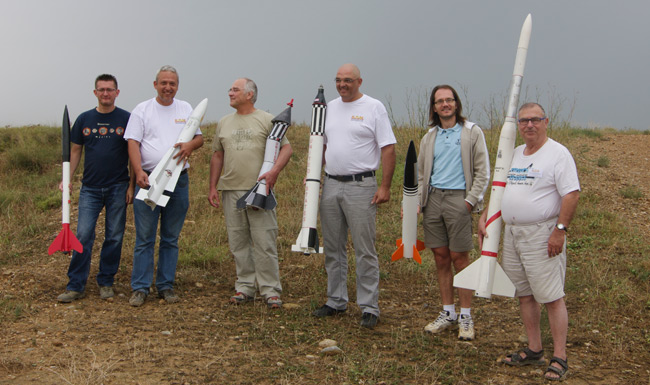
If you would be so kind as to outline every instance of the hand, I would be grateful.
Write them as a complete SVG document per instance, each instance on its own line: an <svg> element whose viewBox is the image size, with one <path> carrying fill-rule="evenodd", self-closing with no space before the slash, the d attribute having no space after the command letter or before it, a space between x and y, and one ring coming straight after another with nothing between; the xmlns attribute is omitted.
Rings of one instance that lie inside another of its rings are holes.
<svg viewBox="0 0 650 385"><path fill-rule="evenodd" d="M556 228L555 228L551 234L549 238L548 245L548 254L549 258L551 258L562 253L565 239L565 232Z"/></svg>
<svg viewBox="0 0 650 385"><path fill-rule="evenodd" d="M193 150L191 145L187 142L182 142L184 143L176 143L173 148L178 148L179 150L176 155L173 156L173 159L178 159L176 164L181 164L181 162L186 162L188 161Z"/></svg>
<svg viewBox="0 0 650 385"><path fill-rule="evenodd" d="M261 175L256 181L260 181L264 179L266 184L266 192L267 196L270 194L271 188L272 190L277 181L278 174L271 170Z"/></svg>
<svg viewBox="0 0 650 385"><path fill-rule="evenodd" d="M220 204L218 191L215 189L211 189L208 196L208 200L211 206L216 207L214 208L219 208Z"/></svg>
<svg viewBox="0 0 650 385"><path fill-rule="evenodd" d="M132 186L130 185L127 190L126 195L126 204L132 204L134 199L134 190L135 190L134 186Z"/></svg>
<svg viewBox="0 0 650 385"><path fill-rule="evenodd" d="M468 211L470 214L472 211L473 207L469 202L465 201L465 204Z"/></svg>
<svg viewBox="0 0 650 385"><path fill-rule="evenodd" d="M479 244L479 249L482 249L483 245L483 242L484 238L488 238L488 235L486 229L486 212L484 212L484 214L480 216L479 220L478 221L478 228L477 232Z"/></svg>
<svg viewBox="0 0 650 385"><path fill-rule="evenodd" d="M388 202L390 198L390 192L388 188L380 187L379 187L372 199L371 204L380 204Z"/></svg>
<svg viewBox="0 0 650 385"><path fill-rule="evenodd" d="M63 182L61 181L58 186L60 191L62 192L63 190ZM70 191L72 190L72 185L71 182L68 186Z"/></svg>
<svg viewBox="0 0 650 385"><path fill-rule="evenodd" d="M136 173L136 184L141 188L147 188L150 186L148 181L148 177L147 173L143 170L140 170L140 171Z"/></svg>

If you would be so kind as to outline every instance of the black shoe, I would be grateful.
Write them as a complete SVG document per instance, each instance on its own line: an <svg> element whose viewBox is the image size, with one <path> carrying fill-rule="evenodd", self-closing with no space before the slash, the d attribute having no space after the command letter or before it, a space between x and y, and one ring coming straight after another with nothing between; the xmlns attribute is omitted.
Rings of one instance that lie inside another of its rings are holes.
<svg viewBox="0 0 650 385"><path fill-rule="evenodd" d="M312 315L316 316L317 317L322 317L333 316L338 314L343 313L347 310L346 309L342 310L338 310L331 307L325 304L319 308L314 311L313 311Z"/></svg>
<svg viewBox="0 0 650 385"><path fill-rule="evenodd" d="M363 313L360 325L367 328L372 329L376 326L379 320L378 316L375 315L370 313Z"/></svg>

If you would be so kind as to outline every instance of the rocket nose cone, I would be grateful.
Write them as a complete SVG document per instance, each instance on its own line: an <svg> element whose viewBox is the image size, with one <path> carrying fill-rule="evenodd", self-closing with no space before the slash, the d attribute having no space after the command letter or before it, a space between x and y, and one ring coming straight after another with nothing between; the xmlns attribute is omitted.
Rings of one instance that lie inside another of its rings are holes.
<svg viewBox="0 0 650 385"><path fill-rule="evenodd" d="M418 180L417 171L417 156L414 143L413 141L410 141L406 156L404 174L404 188L414 188L418 185L417 178Z"/></svg>
<svg viewBox="0 0 650 385"><path fill-rule="evenodd" d="M274 118L272 119L272 123L282 122L288 124L292 123L291 122L291 107L287 107L286 109Z"/></svg>
<svg viewBox="0 0 650 385"><path fill-rule="evenodd" d="M406 159L406 163L416 163L417 161L417 156L415 146L413 141L411 139L407 152Z"/></svg>
<svg viewBox="0 0 650 385"><path fill-rule="evenodd" d="M324 89L322 85L321 85L318 90L318 92L315 98L313 105L320 104L326 104L326 101L324 95Z"/></svg>

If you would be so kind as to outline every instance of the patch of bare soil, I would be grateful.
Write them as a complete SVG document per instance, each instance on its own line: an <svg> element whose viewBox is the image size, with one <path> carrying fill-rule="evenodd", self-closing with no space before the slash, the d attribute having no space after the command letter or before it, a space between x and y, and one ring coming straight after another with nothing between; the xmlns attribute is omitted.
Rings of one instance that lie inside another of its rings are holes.
<svg viewBox="0 0 650 385"><path fill-rule="evenodd" d="M180 265L177 275L181 303L167 305L151 294L142 308L128 306L131 253L125 246L122 268L117 277L115 299L100 301L94 279L97 269L97 242L86 297L71 304L58 304L54 298L65 289L68 258L60 255L44 257L49 240L43 239L31 258L0 266L0 302L17 305L14 317L2 323L0 355L0 384L185 384L264 383L309 384L347 383L355 374L336 372L339 365L370 373L385 373L385 377L357 383L411 383L518 384L541 383L542 369L504 367L496 361L506 353L522 348L524 338L516 300L501 298L476 302L474 309L478 339L471 342L458 342L452 332L433 337L424 334L423 327L435 317L439 304L434 272L392 274L389 260L382 260L382 272L391 272L383 279L380 300L382 311L381 322L373 332L359 329L359 309L353 306L343 315L327 321L317 320L310 316L311 309L325 298L325 281L321 257L309 259L286 252L281 267L286 302L297 305L296 309L268 310L261 300L242 306L229 306L226 299L232 294L235 274L233 262L208 264L206 269ZM580 138L570 147L580 168L583 193L597 194L614 212L623 214L631 225L649 239L650 229L648 218L650 135L607 135L606 140ZM566 384L648 384L650 361L647 344L627 345L625 333L648 336L647 308L638 321L618 315L631 329L622 331L623 338L610 348L612 342L602 337L596 319L591 330L570 330L568 350L571 373ZM361 352L359 357L332 358L319 356L318 340L334 337L343 350ZM589 311L589 303L580 303L572 292L568 302L570 318L578 323ZM635 185L645 196L640 199L624 199L618 191L626 185ZM390 375L392 368L412 367L404 381ZM594 164L601 155L610 159L609 167L599 167ZM449 369L460 367L457 361L465 361L466 373L451 373ZM305 287L305 279L317 278L321 284L308 283L318 291ZM365 363L356 361L369 356L374 358Z"/></svg>

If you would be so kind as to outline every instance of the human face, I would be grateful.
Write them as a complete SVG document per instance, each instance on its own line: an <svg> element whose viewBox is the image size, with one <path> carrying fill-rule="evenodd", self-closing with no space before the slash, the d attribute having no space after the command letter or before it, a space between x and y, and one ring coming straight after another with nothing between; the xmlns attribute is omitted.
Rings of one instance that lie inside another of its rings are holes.
<svg viewBox="0 0 650 385"><path fill-rule="evenodd" d="M228 94L230 101L230 106L236 109L251 103L252 97L252 92L245 92L246 79L237 79L232 85L228 92Z"/></svg>
<svg viewBox="0 0 650 385"><path fill-rule="evenodd" d="M336 75L336 89L344 102L350 102L359 99L362 95L359 90L362 83L362 80L357 72L352 66L344 65L338 71Z"/></svg>
<svg viewBox="0 0 650 385"><path fill-rule="evenodd" d="M96 82L95 90L93 91L98 100L99 105L110 108L114 106L116 97L119 95L119 89L117 89L115 82L111 81L103 81L101 80Z"/></svg>
<svg viewBox="0 0 650 385"><path fill-rule="evenodd" d="M518 124L520 134L525 142L527 146L538 146L543 144L547 138L547 132L548 118L546 118L542 110L537 106L522 109L519 113L519 119L543 118L539 123L535 124L529 121L524 124Z"/></svg>
<svg viewBox="0 0 650 385"><path fill-rule="evenodd" d="M452 119L455 121L457 109L456 105L455 98L452 91L446 88L442 88L437 90L434 96L434 112L436 112L442 121Z"/></svg>
<svg viewBox="0 0 650 385"><path fill-rule="evenodd" d="M171 105L176 94L178 90L179 83L177 74L172 72L167 71L163 71L158 74L157 78L154 82L154 87L158 94L156 100L162 105L167 106Z"/></svg>

